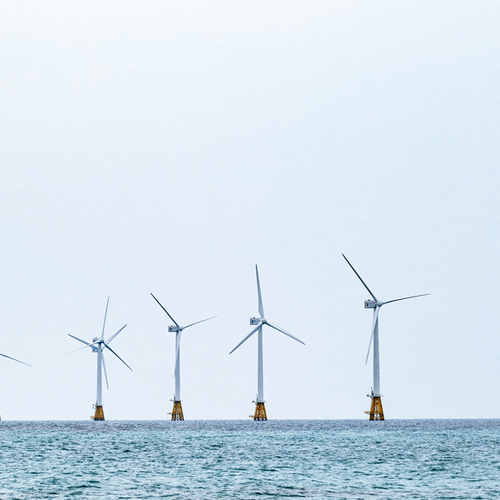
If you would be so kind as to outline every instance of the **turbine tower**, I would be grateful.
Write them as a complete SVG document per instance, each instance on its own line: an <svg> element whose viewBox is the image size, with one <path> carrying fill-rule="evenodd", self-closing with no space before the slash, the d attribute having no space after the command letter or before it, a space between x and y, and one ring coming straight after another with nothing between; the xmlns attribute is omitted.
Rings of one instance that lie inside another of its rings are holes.
<svg viewBox="0 0 500 500"><path fill-rule="evenodd" d="M216 316L192 323L186 326L180 326L173 318L153 294L151 294L153 298L163 310L174 324L168 327L168 331L176 334L175 341L175 366L174 370L175 388L173 399L173 409L171 415L171 421L179 421L184 420L184 418L181 401L180 386L180 346L182 331L185 329L195 325L215 318Z"/></svg>
<svg viewBox="0 0 500 500"><path fill-rule="evenodd" d="M384 420L384 414L381 399L382 395L380 392L380 373L379 350L379 327L378 322L379 312L382 306L394 302L430 295L429 293L411 296L385 301L379 301L371 291L346 257L342 254L348 264L369 293L373 300L369 299L364 301L364 307L368 309L373 309L373 320L370 339L365 364L367 364L372 342L373 340L373 385L370 396L372 401L370 411L365 413L369 414L369 420Z"/></svg>
<svg viewBox="0 0 500 500"><path fill-rule="evenodd" d="M5 358L13 360L27 366L31 366L30 367L32 366L28 364L16 359L6 355L0 353L0 356L5 357ZM0 415L0 419L1 421L1 417Z"/></svg>
<svg viewBox="0 0 500 500"><path fill-rule="evenodd" d="M67 335L86 345L72 353L90 346L93 352L97 354L97 393L95 407L95 412L93 420L100 421L105 421L102 400L102 372L104 368L104 373L108 390L109 390L109 386L104 356L104 349L107 349L111 352L131 370L130 366L108 345L127 325L125 325L121 328L107 340L104 340L104 335L109 302L109 296L108 298L105 313L101 337L94 337L92 342L89 343L70 334Z"/></svg>
<svg viewBox="0 0 500 500"><path fill-rule="evenodd" d="M254 329L228 354L232 353L255 333L258 331L258 390L256 399L254 402L256 405L255 412L253 418L256 421L263 421L267 420L267 415L265 407L263 383L263 326L267 325L276 330L286 335L304 345L306 344L302 341L265 319L258 271L257 265L255 266L256 274L258 297L258 306L260 318L250 317L250 325L256 325Z"/></svg>

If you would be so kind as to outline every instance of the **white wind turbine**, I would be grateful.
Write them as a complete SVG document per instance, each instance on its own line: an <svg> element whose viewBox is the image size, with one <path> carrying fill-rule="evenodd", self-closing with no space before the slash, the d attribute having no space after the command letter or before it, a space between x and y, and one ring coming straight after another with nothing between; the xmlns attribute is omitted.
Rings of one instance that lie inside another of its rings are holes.
<svg viewBox="0 0 500 500"><path fill-rule="evenodd" d="M254 401L256 405L254 420L267 420L267 414L265 408L263 381L263 326L267 325L276 330L286 335L304 345L305 343L266 319L264 313L259 277L257 265L255 265L256 273L258 297L258 306L260 318L250 317L250 324L256 326L229 354L233 353L239 347L255 333L258 331L258 389L256 401Z"/></svg>
<svg viewBox="0 0 500 500"><path fill-rule="evenodd" d="M95 412L93 420L101 421L105 420L104 415L102 401L102 368L104 371L107 387L109 391L108 379L106 369L103 350L107 349L111 352L131 370L131 368L108 344L128 325L125 325L121 328L107 340L104 340L104 335L107 315L109 302L109 296L108 298L105 313L101 337L94 337L92 342L89 343L70 334L67 335L86 345L72 353L90 346L93 352L97 353L97 393L95 407Z"/></svg>
<svg viewBox="0 0 500 500"><path fill-rule="evenodd" d="M374 310L373 316L373 320L370 339L365 364L367 364L372 342L373 340L373 387L370 396L372 400L371 408L370 412L365 412L370 415L369 420L384 420L384 415L381 400L382 395L380 392L380 373L379 350L379 327L378 322L379 312L382 306L394 302L430 295L430 293L422 294L384 301L379 301L371 291L346 257L342 254L348 264L371 296L373 300L365 300L364 307Z"/></svg>
<svg viewBox="0 0 500 500"><path fill-rule="evenodd" d="M32 366L28 364L16 359L6 355L0 353L0 356L5 357L5 358L13 360L27 366L31 366L30 367ZM1 421L1 416L0 419Z"/></svg>
<svg viewBox="0 0 500 500"><path fill-rule="evenodd" d="M183 412L181 403L180 384L180 346L182 331L185 329L195 325L215 318L216 316L195 322L185 326L180 326L173 318L155 296L151 293L153 298L163 310L174 324L168 327L168 331L176 334L175 343L175 366L174 370L175 390L173 401L173 409L171 415L171 421L180 420L184 420Z"/></svg>

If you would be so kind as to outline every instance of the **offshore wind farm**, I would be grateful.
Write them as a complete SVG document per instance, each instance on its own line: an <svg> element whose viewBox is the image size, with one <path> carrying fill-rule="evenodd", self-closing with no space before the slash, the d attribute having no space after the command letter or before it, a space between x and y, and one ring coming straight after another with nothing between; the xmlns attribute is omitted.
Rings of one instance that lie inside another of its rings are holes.
<svg viewBox="0 0 500 500"><path fill-rule="evenodd" d="M372 344L373 344L373 384L369 396L372 401L370 411L366 411L370 421L381 421L385 420L380 391L379 319L379 311L383 305L428 295L430 293L409 296L385 301L378 300L346 256L342 254L344 259L371 296L364 304L365 308L374 310L371 332L365 364L367 364ZM263 327L267 326L304 345L304 342L270 321L265 316L258 267L255 265L259 317L250 317L250 325L255 327L229 353L230 355L257 332L257 393L254 402L256 408L252 417L254 421L268 421L264 397L264 370ZM109 305L109 296L106 305L101 336L93 338L92 342L88 342L71 334L67 335L85 345L71 353L90 347L93 353L97 353L97 380L96 401L93 406L95 411L92 420L97 421L105 421L102 394L102 373L104 372L106 384L109 391L109 385L104 355L104 350L107 349L132 371L132 368L108 345L126 328L126 324L106 340L104 336ZM151 296L174 324L168 327L169 333L175 333L174 368L174 383L173 408L170 413L172 421L184 421L181 394L180 348L183 330L215 318L214 316L181 326L154 295L150 292ZM0 356L25 364L26 363L0 353Z"/></svg>
<svg viewBox="0 0 500 500"><path fill-rule="evenodd" d="M494 398L500 352L494 315L500 240L497 236L500 176L497 166L497 8L492 4L423 6L391 1L378 9L367 3L305 3L192 8L151 5L122 10L102 5L102 16L69 3L52 11L35 2L32 9L15 4L2 15L1 144L0 222L4 246L0 252L2 352L33 364L33 370L14 362L0 364L0 379L16 381L1 387L3 419L51 419L56 404L59 418L78 419L87 412L82 401L95 402L95 356L66 355L75 339L62 346L59 338L69 333L81 339L101 322L100 303L113 296L112 313L130 324L119 337L121 357L135 369L113 376L105 396L106 418L163 419L172 409L171 396L162 397L175 369L175 334L158 336L153 350L150 336L164 326L159 310L154 313L150 291L158 295L167 282L178 293L164 304L175 319L219 315L225 321L207 321L193 344L181 340L182 392L189 418L239 418L248 414L248 395L255 394L256 360L248 352L256 334L228 358L228 352L246 335L247 313L255 305L255 263L265 281L264 297L273 321L308 344L303 349L264 331L266 411L273 418L306 418L312 410L296 402L297 394L308 394L318 418L357 418L365 412L372 368L364 368L365 341L373 322L356 309L358 289L342 252L364 273L370 269L369 285L376 297L404 297L408 290L432 291L432 299L404 301L382 316L380 356L385 418L493 417L500 414L500 399ZM58 398L48 405L46 396L58 381ZM302 364L309 369L307 376L294 368ZM282 371L290 374L286 384L280 380ZM463 405L463 392L473 398Z"/></svg>
<svg viewBox="0 0 500 500"><path fill-rule="evenodd" d="M279 498L405 500L498 500L500 453L500 330L496 316L500 250L499 53L500 2L340 0L120 1L3 0L0 23L0 352L30 364L31 368L0 355L0 499L259 500ZM217 314L219 319L183 327Z"/></svg>
<svg viewBox="0 0 500 500"><path fill-rule="evenodd" d="M414 295L385 301L378 300L345 255L341 254L344 259L373 299L366 300L364 304L365 308L374 310L372 327L365 364L367 363L372 343L373 343L373 384L370 396L372 402L370 411L364 412L369 415L369 420L381 421L385 420L380 391L379 321L379 312L381 307L387 304L424 296L429 294ZM255 265L259 317L250 317L250 325L254 327L249 334L240 341L229 353L230 355L257 332L257 392L255 400L255 411L252 417L254 421L268 421L264 397L264 380L263 327L267 326L304 345L303 341L268 320L265 316L258 267ZM90 347L92 352L97 354L97 385L93 421L105 421L104 415L102 391L102 373L104 373L107 388L109 391L109 385L104 354L106 348L132 371L132 368L108 345L125 329L127 323L106 340L104 338L110 298L107 298L101 337L94 337L90 343L71 334L67 335L85 346L75 350L68 354ZM172 421L184 421L181 394L180 348L183 330L215 318L214 316L181 326L154 295L150 292L151 296L174 324L168 327L169 333L175 333L174 370L174 383L173 408L170 413ZM25 364L21 361L0 353L0 356Z"/></svg>

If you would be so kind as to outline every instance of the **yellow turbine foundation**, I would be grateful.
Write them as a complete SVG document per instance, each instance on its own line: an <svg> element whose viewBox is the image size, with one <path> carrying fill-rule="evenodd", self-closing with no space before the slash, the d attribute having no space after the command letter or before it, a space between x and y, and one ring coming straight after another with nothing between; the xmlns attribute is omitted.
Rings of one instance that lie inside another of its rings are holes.
<svg viewBox="0 0 500 500"><path fill-rule="evenodd" d="M381 420L381 421L385 420L383 410L382 404L380 396L371 396L372 402L370 411L365 413L369 414L369 419L370 421L375 420Z"/></svg>
<svg viewBox="0 0 500 500"><path fill-rule="evenodd" d="M184 419L183 413L182 406L180 401L174 401L174 404L173 409L171 415L171 421L183 421Z"/></svg>
<svg viewBox="0 0 500 500"><path fill-rule="evenodd" d="M93 420L98 421L104 421L105 419L103 410L103 406L102 406L98 405L100 406L95 406L95 412Z"/></svg>
<svg viewBox="0 0 500 500"><path fill-rule="evenodd" d="M257 402L256 405L255 413L253 417L254 421L267 421L267 415L264 402Z"/></svg>

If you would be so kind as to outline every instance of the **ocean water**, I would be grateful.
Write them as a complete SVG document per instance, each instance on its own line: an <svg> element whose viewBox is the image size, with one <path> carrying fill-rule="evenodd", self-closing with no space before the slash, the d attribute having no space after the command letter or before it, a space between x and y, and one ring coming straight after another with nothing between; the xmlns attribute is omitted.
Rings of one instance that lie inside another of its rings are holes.
<svg viewBox="0 0 500 500"><path fill-rule="evenodd" d="M174 422L165 421L47 422L0 422L0 499L158 499L257 499L274 498L341 499L500 499L500 420L413 420L376 422L360 421L278 421L256 422L250 421L196 421Z"/></svg>

